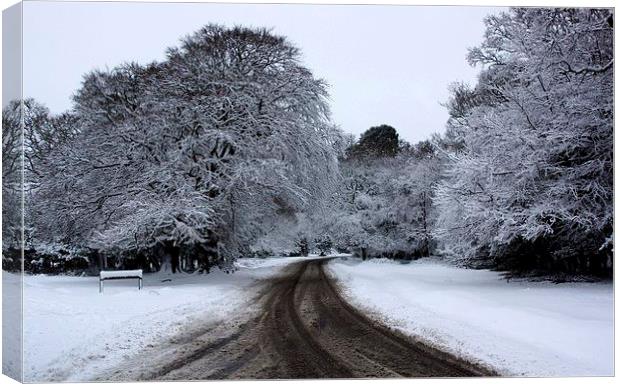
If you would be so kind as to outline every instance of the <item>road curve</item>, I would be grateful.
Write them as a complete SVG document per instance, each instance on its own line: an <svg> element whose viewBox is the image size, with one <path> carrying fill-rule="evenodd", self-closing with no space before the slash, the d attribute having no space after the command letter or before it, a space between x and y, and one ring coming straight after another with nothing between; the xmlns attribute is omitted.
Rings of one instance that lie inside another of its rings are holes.
<svg viewBox="0 0 620 384"><path fill-rule="evenodd" d="M318 260L314 259L293 264L285 269L283 274L268 281L261 290L257 314L250 319L231 319L230 323L205 328L175 339L169 344L153 350L144 356L141 362L130 362L102 380L167 380L256 379L339 378L404 377L451 377L492 376L496 374L483 367L473 364L400 334L369 318L346 302L331 279L323 272L326 259Z"/></svg>

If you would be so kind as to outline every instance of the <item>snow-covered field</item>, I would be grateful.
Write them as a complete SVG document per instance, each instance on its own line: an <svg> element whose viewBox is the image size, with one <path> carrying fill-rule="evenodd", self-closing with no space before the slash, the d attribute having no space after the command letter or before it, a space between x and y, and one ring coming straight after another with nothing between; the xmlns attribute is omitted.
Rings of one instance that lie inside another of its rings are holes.
<svg viewBox="0 0 620 384"><path fill-rule="evenodd" d="M226 274L217 269L208 275L199 275L159 273L144 276L144 288L138 292L136 280L118 280L105 282L104 294L98 293L98 277L36 276L26 276L24 282L24 373L26 381L41 381L52 378L73 381L83 381L133 355L162 338L169 337L195 321L212 322L222 321L230 317L233 312L249 306L255 293L251 288L257 279L267 278L279 272L283 266L305 258L270 258L266 259L242 259L237 262L239 270L233 274ZM15 275L3 273L3 279L18 281Z"/></svg>
<svg viewBox="0 0 620 384"><path fill-rule="evenodd" d="M613 286L609 283L579 283L561 284L506 281L493 271L461 269L432 259L403 264L385 260L374 260L363 262L351 258L332 262L329 266L330 273L337 278L350 302L366 309L395 328L457 354L493 367L501 374L515 376L606 376L614 374Z"/></svg>

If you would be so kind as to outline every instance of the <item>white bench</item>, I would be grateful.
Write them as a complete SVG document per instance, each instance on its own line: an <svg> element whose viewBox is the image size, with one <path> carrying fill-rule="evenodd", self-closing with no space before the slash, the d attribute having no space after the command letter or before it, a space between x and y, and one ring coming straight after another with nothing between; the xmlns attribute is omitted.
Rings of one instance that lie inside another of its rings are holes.
<svg viewBox="0 0 620 384"><path fill-rule="evenodd" d="M106 280L131 279L138 279L138 287L140 291L142 287L142 269L137 270L130 270L108 271L100 271L99 282L99 292L102 293L103 291L103 282Z"/></svg>

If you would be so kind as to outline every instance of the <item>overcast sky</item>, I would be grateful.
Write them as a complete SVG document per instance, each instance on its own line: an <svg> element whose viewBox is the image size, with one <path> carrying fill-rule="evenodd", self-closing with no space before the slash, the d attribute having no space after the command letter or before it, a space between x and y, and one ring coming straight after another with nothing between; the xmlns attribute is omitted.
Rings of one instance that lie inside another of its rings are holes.
<svg viewBox="0 0 620 384"><path fill-rule="evenodd" d="M54 114L71 108L71 95L80 85L83 74L95 68L111 68L127 60L142 63L163 59L165 48L177 44L179 39L208 23L269 27L276 33L286 36L303 51L303 60L316 76L324 79L330 84L332 119L346 131L358 135L369 127L385 123L394 126L403 138L411 142L416 142L444 129L448 114L441 105L448 97L447 87L454 81L474 82L478 69L469 67L465 59L467 49L480 43L484 30L482 18L498 9L479 7L291 5L204 4L198 3L70 3L29 1L24 3L24 95L42 101Z"/></svg>

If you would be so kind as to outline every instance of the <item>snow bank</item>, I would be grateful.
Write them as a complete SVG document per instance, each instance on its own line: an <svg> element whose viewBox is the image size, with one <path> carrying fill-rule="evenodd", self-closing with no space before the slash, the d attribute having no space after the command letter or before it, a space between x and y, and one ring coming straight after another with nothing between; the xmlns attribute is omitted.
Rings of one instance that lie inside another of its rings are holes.
<svg viewBox="0 0 620 384"><path fill-rule="evenodd" d="M239 259L235 261L235 265L239 268L249 269L253 269L269 267L279 267L287 265L294 261L306 260L311 259L319 257L315 255L311 255L307 257L282 257L260 258L245 258Z"/></svg>
<svg viewBox="0 0 620 384"><path fill-rule="evenodd" d="M269 277L280 271L282 267L302 258L273 258L269 259L252 259L251 264L242 259L238 263L239 270L232 275L215 269L210 275L157 273L144 275L144 287L142 291L135 290L135 282L130 280L107 280L104 294L98 292L99 277L35 276L26 276L24 280L24 373L26 381L46 381L50 380L83 381L116 365L123 360L156 343L160 339L169 337L182 330L194 321L213 322L225 320L241 308L249 308L254 293L251 286L259 279ZM4 273L2 278L10 280L12 275Z"/></svg>
<svg viewBox="0 0 620 384"><path fill-rule="evenodd" d="M613 284L607 283L580 283L560 284L505 281L497 272L463 269L432 260L420 260L407 265L391 262L363 262L350 259L334 261L329 265L329 270L339 281L349 299L355 304L366 309L392 326L406 333L417 336L446 350L491 366L504 375L547 376L609 376L614 374Z"/></svg>
<svg viewBox="0 0 620 384"><path fill-rule="evenodd" d="M321 259L337 257L347 257L352 256L349 254L335 253L325 256L320 256L317 254L311 254L306 257L285 257L257 258L245 258L235 261L235 265L240 268L251 269L270 267L278 267L287 265L294 261L308 260L315 259Z"/></svg>

